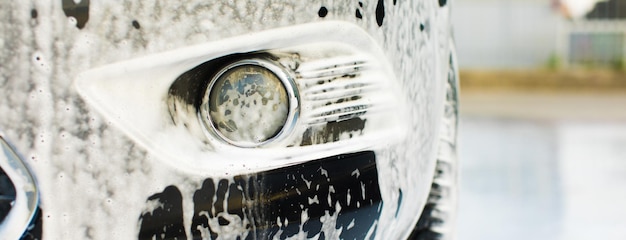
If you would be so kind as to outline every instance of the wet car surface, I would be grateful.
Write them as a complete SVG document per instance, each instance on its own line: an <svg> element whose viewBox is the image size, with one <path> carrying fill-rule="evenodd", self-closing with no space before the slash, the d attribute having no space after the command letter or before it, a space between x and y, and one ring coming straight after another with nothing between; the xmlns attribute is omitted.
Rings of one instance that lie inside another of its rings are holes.
<svg viewBox="0 0 626 240"><path fill-rule="evenodd" d="M457 96L457 73L449 22L450 4L445 1L361 1L337 2L248 1L218 2L190 1L183 3L161 1L123 2L65 1L50 2L0 2L2 42L0 94L5 97L0 106L2 136L12 143L37 181L39 211L33 212L31 224L24 237L36 239L270 239L303 238L334 239L449 237L454 211Z"/></svg>

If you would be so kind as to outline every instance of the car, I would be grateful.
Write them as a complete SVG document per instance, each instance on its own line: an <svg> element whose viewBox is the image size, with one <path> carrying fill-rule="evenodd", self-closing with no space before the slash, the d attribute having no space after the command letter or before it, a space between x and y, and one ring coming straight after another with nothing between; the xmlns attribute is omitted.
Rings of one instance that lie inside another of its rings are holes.
<svg viewBox="0 0 626 240"><path fill-rule="evenodd" d="M453 239L457 192L456 136L458 116L458 73L450 20L451 2L445 0L273 1L88 1L5 1L0 4L0 47L0 138L3 152L0 156L0 235L4 239L421 239Z"/></svg>

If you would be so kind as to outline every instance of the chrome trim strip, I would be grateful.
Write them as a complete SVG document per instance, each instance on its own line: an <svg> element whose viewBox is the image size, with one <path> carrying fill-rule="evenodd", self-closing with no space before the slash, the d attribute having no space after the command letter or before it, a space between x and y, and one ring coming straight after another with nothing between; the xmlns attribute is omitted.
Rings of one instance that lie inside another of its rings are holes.
<svg viewBox="0 0 626 240"><path fill-rule="evenodd" d="M0 133L0 144L2 148L2 154L0 154L0 166L10 179L14 186L16 191L16 198L9 213L0 225L0 236L4 239L19 239L27 229L36 213L39 202L39 191L35 179L23 161L13 148L4 138Z"/></svg>

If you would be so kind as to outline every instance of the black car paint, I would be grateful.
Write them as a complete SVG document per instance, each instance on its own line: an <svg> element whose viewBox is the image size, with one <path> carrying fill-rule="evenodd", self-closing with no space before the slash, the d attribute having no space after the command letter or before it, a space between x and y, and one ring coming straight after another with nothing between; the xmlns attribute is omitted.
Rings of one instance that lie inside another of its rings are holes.
<svg viewBox="0 0 626 240"><path fill-rule="evenodd" d="M258 173L235 176L233 182L223 179L206 178L199 189L193 195L194 210L190 232L194 239L210 238L214 239L218 237L217 229L232 223L218 215L227 214L232 216L236 215L242 220L247 219L246 232L239 233L243 239L271 239L275 237L282 239L293 236L303 230L308 238L318 236L323 240L325 236L320 218L326 215L338 215L334 228L342 230L340 239L365 239L369 230L373 227L375 232L375 225L380 215L383 204L379 187L375 152L369 151L351 154L340 155ZM175 186L167 186L163 192L152 195L147 201L158 201L161 207L143 213L139 219L141 227L138 239L186 239L186 233L183 222L188 216L183 213L182 198L192 196L182 196L180 190ZM209 225L209 219L219 221L219 226ZM210 236L201 236L201 229L209 230ZM308 217L305 221L301 221L303 211L307 211Z"/></svg>

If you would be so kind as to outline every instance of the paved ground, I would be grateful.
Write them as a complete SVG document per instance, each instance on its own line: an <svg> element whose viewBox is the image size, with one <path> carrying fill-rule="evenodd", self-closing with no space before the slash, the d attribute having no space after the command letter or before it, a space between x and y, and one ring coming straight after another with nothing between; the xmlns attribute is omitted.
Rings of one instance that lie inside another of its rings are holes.
<svg viewBox="0 0 626 240"><path fill-rule="evenodd" d="M518 91L494 92L464 91L461 98L460 146L459 151L461 161L461 195L458 240L486 239L626 239L626 94L595 92L561 93L547 92L522 93Z"/></svg>
<svg viewBox="0 0 626 240"><path fill-rule="evenodd" d="M524 70L466 70L460 70L460 76L462 88L466 90L478 89L479 90L515 90L559 92L567 91L574 92L594 91L626 93L626 71L619 71L608 69L580 69L546 70L538 69L532 70L528 69Z"/></svg>
<svg viewBox="0 0 626 240"><path fill-rule="evenodd" d="M626 122L626 93L608 92L531 92L509 91L462 91L461 102L461 107L462 115L469 117L491 117L515 119L538 120L547 120L566 121L570 120L583 121L615 121Z"/></svg>

